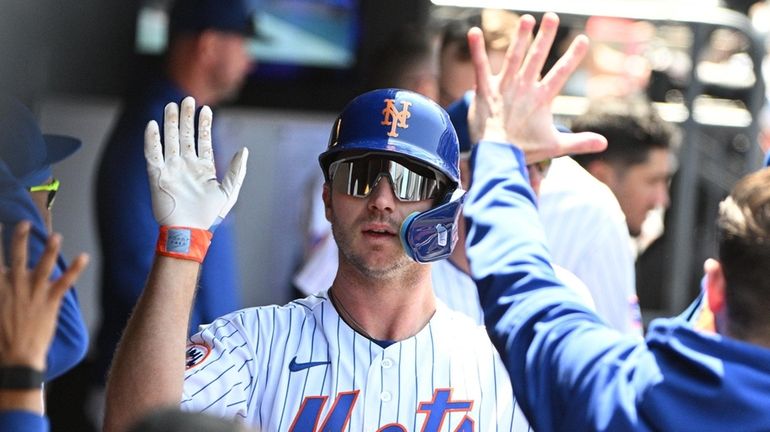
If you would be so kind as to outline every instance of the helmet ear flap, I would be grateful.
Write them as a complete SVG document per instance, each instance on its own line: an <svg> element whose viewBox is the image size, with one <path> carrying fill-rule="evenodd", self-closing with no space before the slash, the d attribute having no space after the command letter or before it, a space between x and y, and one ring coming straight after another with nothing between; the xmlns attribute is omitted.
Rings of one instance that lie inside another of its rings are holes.
<svg viewBox="0 0 770 432"><path fill-rule="evenodd" d="M465 191L458 189L443 203L425 212L415 212L409 215L401 225L400 236L402 244L408 256L419 263L428 263L446 258L450 256L458 239L458 220L465 197Z"/></svg>

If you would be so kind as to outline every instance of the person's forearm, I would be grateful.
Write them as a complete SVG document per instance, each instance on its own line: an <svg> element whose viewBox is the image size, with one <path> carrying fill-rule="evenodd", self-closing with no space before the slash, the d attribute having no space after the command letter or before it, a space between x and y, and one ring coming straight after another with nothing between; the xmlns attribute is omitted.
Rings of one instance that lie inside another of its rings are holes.
<svg viewBox="0 0 770 432"><path fill-rule="evenodd" d="M183 385L185 352L188 323L200 266L197 262L166 257L156 257L145 289L128 323L116 352L108 379L104 431L122 431L153 408L180 403Z"/></svg>

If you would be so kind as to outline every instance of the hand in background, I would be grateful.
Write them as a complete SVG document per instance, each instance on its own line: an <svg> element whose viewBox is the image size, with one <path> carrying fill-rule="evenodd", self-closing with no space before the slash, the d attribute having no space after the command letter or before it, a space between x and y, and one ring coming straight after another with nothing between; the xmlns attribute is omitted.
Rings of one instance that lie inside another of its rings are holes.
<svg viewBox="0 0 770 432"><path fill-rule="evenodd" d="M492 74L486 50L482 31L478 28L471 29L467 34L476 76L476 93L469 110L469 126L472 142L486 140L512 143L524 151L528 164L563 155L601 151L606 147L606 140L602 136L592 133L561 133L554 128L551 104L587 52L588 40L583 34L575 38L569 48L544 77L540 75L555 37L559 22L558 15L546 12L534 41L531 34L536 21L529 15L521 16L516 38L509 47L501 70L497 75Z"/></svg>
<svg viewBox="0 0 770 432"><path fill-rule="evenodd" d="M73 285L87 265L88 257L84 253L77 257L59 279L50 282L50 276L55 266L61 243L61 236L53 233L49 238L44 252L40 260L34 268L27 269L27 251L30 225L27 221L17 224L12 241L10 253L10 267L5 266L4 251L0 245L0 366L27 366L41 371L45 370L46 355L55 330L60 303L66 291Z"/></svg>

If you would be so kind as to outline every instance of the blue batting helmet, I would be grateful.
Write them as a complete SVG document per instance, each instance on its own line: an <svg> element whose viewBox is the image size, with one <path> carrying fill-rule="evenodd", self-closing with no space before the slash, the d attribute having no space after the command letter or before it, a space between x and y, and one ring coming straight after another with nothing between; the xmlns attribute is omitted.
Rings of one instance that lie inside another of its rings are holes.
<svg viewBox="0 0 770 432"><path fill-rule="evenodd" d="M336 160L363 153L372 152L405 156L420 164L431 167L446 175L455 186L459 184L459 155L457 135L447 113L435 102L417 93L405 90L392 88L371 91L358 96L349 103L335 121L331 134L327 150L318 157L326 179L329 180L329 166Z"/></svg>
<svg viewBox="0 0 770 432"><path fill-rule="evenodd" d="M426 212L411 214L404 222L401 229L402 243L408 255L419 262L429 262L448 257L457 241L457 221L464 197L459 187L459 151L457 135L446 111L433 101L426 97L411 91L392 88L369 91L357 97L346 106L333 125L327 150L318 157L326 180L331 181L330 165L335 161L369 153L374 153L404 157L420 165L428 167L441 173L449 180L450 186L436 206Z"/></svg>

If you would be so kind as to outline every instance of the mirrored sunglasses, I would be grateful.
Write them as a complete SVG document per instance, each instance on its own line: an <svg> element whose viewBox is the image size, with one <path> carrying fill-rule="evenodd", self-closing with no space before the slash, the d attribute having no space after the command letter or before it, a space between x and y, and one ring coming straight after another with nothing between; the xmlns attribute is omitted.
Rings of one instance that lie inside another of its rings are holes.
<svg viewBox="0 0 770 432"><path fill-rule="evenodd" d="M28 191L33 192L48 191L47 200L47 206L49 210L54 203L55 197L59 189L60 185L60 181L57 179L53 179L52 183L30 187Z"/></svg>
<svg viewBox="0 0 770 432"><path fill-rule="evenodd" d="M332 181L332 189L340 193L361 198L367 197L375 188L382 177L386 177L390 183L395 195L399 200L412 202L440 198L447 189L448 182L445 176L429 168L405 161L398 161L379 155L369 155L340 160L332 163L329 170Z"/></svg>

